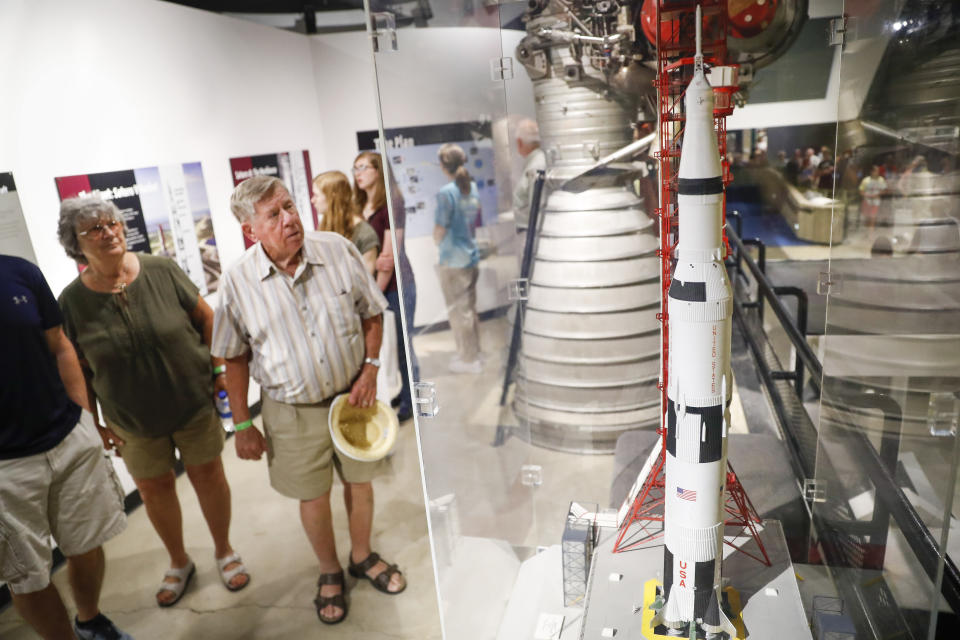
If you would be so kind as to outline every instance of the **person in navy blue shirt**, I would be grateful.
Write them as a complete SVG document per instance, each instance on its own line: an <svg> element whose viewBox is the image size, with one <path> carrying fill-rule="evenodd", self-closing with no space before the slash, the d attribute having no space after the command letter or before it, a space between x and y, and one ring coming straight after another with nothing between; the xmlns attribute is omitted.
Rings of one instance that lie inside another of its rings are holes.
<svg viewBox="0 0 960 640"><path fill-rule="evenodd" d="M0 255L0 460L0 580L6 583L17 611L44 639L133 640L98 610L105 563L102 544L126 528L122 491L111 464L101 451L101 439L92 426L79 422L82 407L89 409L86 385L74 347L63 333L60 309L39 268L22 258ZM51 536L67 558L71 589L78 611L72 625L60 595L50 580L52 561Z"/></svg>

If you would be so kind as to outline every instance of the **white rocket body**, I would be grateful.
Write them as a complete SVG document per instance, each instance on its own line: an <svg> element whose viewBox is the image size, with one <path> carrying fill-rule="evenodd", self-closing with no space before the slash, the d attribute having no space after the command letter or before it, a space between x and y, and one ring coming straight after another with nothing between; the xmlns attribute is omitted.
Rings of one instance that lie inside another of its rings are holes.
<svg viewBox="0 0 960 640"><path fill-rule="evenodd" d="M679 242L676 254L677 262L668 296L669 353L667 391L667 436L664 529L665 544L664 581L665 604L654 621L676 629L695 622L708 632L726 631L732 639L737 632L720 607L724 498L728 428L731 391L730 354L732 291L723 262L721 225L722 221L723 191L717 136L713 123L714 94L699 63L685 95L686 119L678 177Z"/></svg>

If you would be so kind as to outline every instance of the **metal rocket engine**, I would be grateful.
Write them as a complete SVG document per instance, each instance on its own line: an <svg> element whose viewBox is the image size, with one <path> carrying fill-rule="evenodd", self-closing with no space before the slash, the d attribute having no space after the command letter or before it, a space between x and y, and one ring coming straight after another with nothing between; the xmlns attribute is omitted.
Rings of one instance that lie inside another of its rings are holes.
<svg viewBox="0 0 960 640"><path fill-rule="evenodd" d="M725 632L735 638L736 630L723 611L720 600L727 443L731 390L730 353L732 290L723 262L722 246L723 188L716 130L713 125L714 96L704 73L699 34L694 76L685 93L686 120L678 176L679 239L676 265L668 295L669 352L664 523L665 550L662 605L653 622L675 629L699 624L708 633Z"/></svg>

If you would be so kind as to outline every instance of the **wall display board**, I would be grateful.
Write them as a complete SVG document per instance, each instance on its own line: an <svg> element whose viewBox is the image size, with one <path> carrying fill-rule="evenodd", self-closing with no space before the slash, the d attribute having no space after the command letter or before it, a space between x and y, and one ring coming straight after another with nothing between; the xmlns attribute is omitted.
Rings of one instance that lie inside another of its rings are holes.
<svg viewBox="0 0 960 640"><path fill-rule="evenodd" d="M318 226L318 215L311 202L313 176L308 151L304 150L231 158L230 162L232 178L235 187L245 180L256 175L274 176L280 178L293 198L301 217L310 211L315 230ZM244 236L245 247L249 247L253 244Z"/></svg>
<svg viewBox="0 0 960 640"><path fill-rule="evenodd" d="M446 143L457 143L468 156L467 169L477 184L482 210L482 224L493 224L498 216L492 131L491 122L468 122L389 129L385 129L386 144L381 146L378 131L362 131L357 133L359 151L372 150L385 151L404 199L406 214L406 236L410 238L432 235L434 224L436 194L449 181L442 172L437 155L439 148Z"/></svg>
<svg viewBox="0 0 960 640"><path fill-rule="evenodd" d="M173 257L204 295L214 292L217 288L221 272L221 268L201 165L196 163L60 177L55 179L61 200L75 196L98 195L105 200L112 200L124 215L128 250Z"/></svg>
<svg viewBox="0 0 960 640"><path fill-rule="evenodd" d="M0 254L22 257L36 264L37 262L33 247L29 237L28 231L12 173L6 172L0 172Z"/></svg>

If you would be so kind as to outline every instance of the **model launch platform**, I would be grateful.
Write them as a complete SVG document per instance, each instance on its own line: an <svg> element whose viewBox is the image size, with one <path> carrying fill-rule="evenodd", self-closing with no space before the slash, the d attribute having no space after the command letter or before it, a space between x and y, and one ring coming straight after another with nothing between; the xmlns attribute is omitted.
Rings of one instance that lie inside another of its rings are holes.
<svg viewBox="0 0 960 640"><path fill-rule="evenodd" d="M637 640L644 638L651 640L687 638L683 635L655 634L649 625L654 613L648 608L656 595L656 585L662 578L664 548L662 535L646 545L626 552L612 553L617 531L611 528L600 528L599 541L592 560L580 636L581 640L600 640L608 638ZM780 523L775 520L765 520L760 535L772 562L770 567L724 544L723 577L728 584L725 589L726 601L737 621L738 632L746 631L746 637L761 640L811 640L811 633L804 612L794 570ZM748 551L756 551L755 543L747 537L733 541Z"/></svg>

